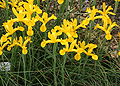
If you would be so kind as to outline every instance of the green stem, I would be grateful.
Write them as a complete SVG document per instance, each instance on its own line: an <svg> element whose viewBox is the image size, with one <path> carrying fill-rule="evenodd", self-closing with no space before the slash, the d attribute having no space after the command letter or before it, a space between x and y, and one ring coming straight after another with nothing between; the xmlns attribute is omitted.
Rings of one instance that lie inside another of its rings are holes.
<svg viewBox="0 0 120 86"><path fill-rule="evenodd" d="M64 61L63 59L62 71L61 70L62 76L62 86L66 86L64 84L64 78L65 72L64 71L66 60L66 53L63 57Z"/></svg>
<svg viewBox="0 0 120 86"><path fill-rule="evenodd" d="M54 80L54 86L57 86L57 82L56 71L56 53L57 43L55 43L53 47L53 60L54 58L53 68Z"/></svg>
<svg viewBox="0 0 120 86"><path fill-rule="evenodd" d="M24 77L25 81L24 79L24 83L25 85L23 86L27 86L26 81L26 71L25 73L26 69L25 58L25 57L22 53L23 65Z"/></svg>
<svg viewBox="0 0 120 86"><path fill-rule="evenodd" d="M32 56L31 58L32 53L30 49L31 49L31 45L29 43L29 50L28 48L29 54L28 52L29 56L29 69L27 70L31 71L32 63ZM31 73L29 71L28 75L29 73L29 79L31 82ZM29 86L31 84L30 82Z"/></svg>
<svg viewBox="0 0 120 86"><path fill-rule="evenodd" d="M68 15L64 16L63 15L68 7L69 3L69 1L67 0L65 0L63 4L60 5L60 10L59 8L58 16L56 22L58 26L60 23L61 20L62 22L62 18L60 17L66 18L67 16Z"/></svg>
<svg viewBox="0 0 120 86"><path fill-rule="evenodd" d="M6 18L5 16L6 20L6 21L9 19L8 12L9 14L8 10L9 12L8 8L9 10L8 1L9 0L5 0L6 4L5 12Z"/></svg>
<svg viewBox="0 0 120 86"><path fill-rule="evenodd" d="M97 5L96 4L96 0L93 0L93 6Z"/></svg>
<svg viewBox="0 0 120 86"><path fill-rule="evenodd" d="M117 11L117 10L119 3L118 1L115 1L115 4L114 13L118 12Z"/></svg>
<svg viewBox="0 0 120 86"><path fill-rule="evenodd" d="M40 0L36 0L37 2L37 4L40 8Z"/></svg>

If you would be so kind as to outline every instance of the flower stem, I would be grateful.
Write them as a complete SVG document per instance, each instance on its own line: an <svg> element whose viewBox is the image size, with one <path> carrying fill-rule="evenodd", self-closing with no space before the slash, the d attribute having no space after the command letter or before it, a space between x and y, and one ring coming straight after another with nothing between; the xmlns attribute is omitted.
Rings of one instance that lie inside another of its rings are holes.
<svg viewBox="0 0 120 86"><path fill-rule="evenodd" d="M119 3L118 1L115 1L115 4L114 13L118 12L117 11L117 10Z"/></svg>
<svg viewBox="0 0 120 86"><path fill-rule="evenodd" d="M66 60L66 53L63 57L64 61L63 59L62 71L61 70L62 76L62 86L64 86L64 78L65 72L64 71Z"/></svg>
<svg viewBox="0 0 120 86"><path fill-rule="evenodd" d="M25 59L25 55L22 54L23 65L24 77L25 81L24 79L24 86L27 86L26 81L26 68Z"/></svg>
<svg viewBox="0 0 120 86"><path fill-rule="evenodd" d="M56 53L57 43L54 43L53 50L53 60L54 58L53 68L54 80L54 86L57 86L57 82L56 71Z"/></svg>
<svg viewBox="0 0 120 86"><path fill-rule="evenodd" d="M6 17L5 17L7 22L8 18L9 20L8 12L9 14L9 9L8 11L9 7L8 4L8 0L5 0L6 4L5 13Z"/></svg>

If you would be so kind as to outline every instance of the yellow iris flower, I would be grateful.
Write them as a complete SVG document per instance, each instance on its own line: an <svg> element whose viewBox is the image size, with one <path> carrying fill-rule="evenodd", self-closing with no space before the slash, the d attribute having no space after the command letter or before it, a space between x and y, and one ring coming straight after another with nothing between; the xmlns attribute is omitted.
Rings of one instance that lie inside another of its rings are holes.
<svg viewBox="0 0 120 86"><path fill-rule="evenodd" d="M6 42L0 46L0 55L2 55L3 51L4 48L9 44L11 43L8 41Z"/></svg>
<svg viewBox="0 0 120 86"><path fill-rule="evenodd" d="M45 11L42 16L41 18L40 16L38 20L42 22L43 23L40 28L40 31L45 32L47 28L46 27L46 23L51 20L53 19L57 19L56 15L55 17L54 14L50 17L48 17L48 15Z"/></svg>
<svg viewBox="0 0 120 86"><path fill-rule="evenodd" d="M108 26L109 25L105 26L107 25L100 26L98 23L94 28L94 29L98 28L105 32L106 34L105 38L108 40L111 40L112 36L110 33L112 28L119 25L116 24L116 22L113 22L112 24Z"/></svg>
<svg viewBox="0 0 120 86"><path fill-rule="evenodd" d="M79 61L81 57L81 53L84 53L89 56L92 56L92 59L97 60L98 60L98 56L92 53L94 48L95 48L98 46L94 44L87 44L86 46L84 41L82 42L79 41L77 45L76 41L77 43L77 40L75 40L69 45L68 41L66 40L64 40L60 42L62 43L60 44L65 45L65 48L64 48L59 51L60 55L64 55L66 52L76 52L77 53L74 57L74 59L78 61L78 59ZM86 52L87 47L88 49Z"/></svg>
<svg viewBox="0 0 120 86"><path fill-rule="evenodd" d="M56 32L61 28L59 26L55 26L54 29L51 30L51 32L48 32L48 36L49 40L43 40L41 43L41 47L45 47L47 45L45 44L52 43L61 42L61 39L58 39L56 38L62 34L62 32Z"/></svg>
<svg viewBox="0 0 120 86"><path fill-rule="evenodd" d="M0 7L2 8L6 8L6 4L5 0L2 0L2 3L0 0Z"/></svg>
<svg viewBox="0 0 120 86"><path fill-rule="evenodd" d="M8 51L10 51L12 47L16 46L20 46L22 48L22 52L23 54L27 54L28 50L27 52L27 47L26 46L28 42L31 42L31 38L29 37L24 37L25 41L23 41L23 39L20 35L19 39L15 38L14 40L13 38L13 41L7 48Z"/></svg>
<svg viewBox="0 0 120 86"><path fill-rule="evenodd" d="M22 0L11 0L7 3L9 4L13 7L17 7L17 4Z"/></svg>
<svg viewBox="0 0 120 86"><path fill-rule="evenodd" d="M90 13L89 14L89 18L90 20L94 20L94 18L96 14L98 11L99 10L94 7L96 6L93 6L92 8L93 9L87 8L86 12Z"/></svg>
<svg viewBox="0 0 120 86"><path fill-rule="evenodd" d="M92 59L97 60L98 58L98 56L92 53L94 48L95 48L98 46L94 44L87 44L86 46L84 40L81 44L80 40L77 45L77 41L78 40L74 39L78 37L77 31L76 30L80 27L82 27L82 25L77 25L77 19L71 19L71 21L69 21L65 19L64 18L63 23L60 28L60 26L55 26L54 29L51 30L51 32L48 32L48 36L49 40L44 40L41 42L41 46L43 47L47 46L45 45L49 43L54 43L58 42L62 44L62 45L66 47L64 48L59 51L60 55L63 55L67 52L74 52L78 53L74 56L75 60L80 60L81 56L81 55L79 54L84 53L89 56L92 56ZM59 36L63 34L67 35L66 36L64 39L60 38L62 39L58 39L58 35ZM87 51L85 50L88 49Z"/></svg>
<svg viewBox="0 0 120 86"><path fill-rule="evenodd" d="M18 26L17 28L13 28L13 26L14 20L12 19L10 20L6 21L8 22L3 23L3 25L5 29L5 30L7 33L1 37L1 41L5 42L6 40L7 42L7 37L13 34L17 31L19 30L20 31L24 31L24 27L19 26L21 27Z"/></svg>
<svg viewBox="0 0 120 86"><path fill-rule="evenodd" d="M68 36L68 38L72 40L73 38L77 38L78 37L78 33L77 35L76 31L79 27L77 25L77 19L73 19L75 20L71 19L71 21L69 21L65 19L64 18L63 23L61 26L62 26L59 31L63 32L64 33Z"/></svg>

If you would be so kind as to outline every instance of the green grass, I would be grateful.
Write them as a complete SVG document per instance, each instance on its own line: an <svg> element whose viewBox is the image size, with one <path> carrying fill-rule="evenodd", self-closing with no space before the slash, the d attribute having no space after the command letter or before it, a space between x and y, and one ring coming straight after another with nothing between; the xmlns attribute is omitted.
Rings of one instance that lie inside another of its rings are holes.
<svg viewBox="0 0 120 86"><path fill-rule="evenodd" d="M17 47L14 47L10 52L5 49L3 54L0 58L1 63L2 62L7 61L11 63L11 70L9 71L0 71L0 86L119 86L120 84L120 57L117 56L111 53L115 51L113 44L114 40L116 44L115 46L119 46L118 49L120 49L120 43L116 36L113 32L114 38L112 41L106 41L106 39L102 40L102 37L99 36L103 35L103 32L99 30L93 30L92 26L92 22L91 21L91 25L88 30L84 29L78 31L79 35L79 39L82 41L85 40L87 44L88 43L90 42L94 43L98 45L98 48L93 51L100 57L97 61L92 60L91 57L87 56L83 53L79 61L75 61L74 57L74 53L67 53L63 56L59 55L60 46L62 45L58 44L47 44L46 48L41 48L40 44L42 40L43 39L47 39L47 32L51 30L54 26L59 25L61 24L63 19L78 18L79 22L85 17L81 15L85 13L81 9L86 5L83 0L78 0L78 3L73 0L72 1L68 3L69 0L65 0L65 1L62 5L58 5L57 3L52 0L48 0L44 3L43 3L38 0L34 3L37 3L44 11L49 13L51 16L52 12L58 17L58 19L54 21L54 20L47 24L48 29L47 30L47 31L43 33L39 31L39 27L41 23L38 22L34 28L35 33L33 37L32 38L32 43L28 44L28 54L26 55L21 54L21 49ZM0 37L4 32L4 30L2 26L2 23L8 20L12 15L10 9L4 9L0 8ZM95 1L90 0L89 5L101 5L97 0L93 0ZM120 23L117 19L116 22ZM43 5L44 7L41 6ZM117 31L118 32L119 28Z"/></svg>

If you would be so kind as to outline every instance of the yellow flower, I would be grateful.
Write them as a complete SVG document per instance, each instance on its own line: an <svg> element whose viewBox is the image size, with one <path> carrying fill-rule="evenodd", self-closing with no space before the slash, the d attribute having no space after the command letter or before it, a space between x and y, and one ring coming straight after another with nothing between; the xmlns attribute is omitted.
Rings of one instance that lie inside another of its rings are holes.
<svg viewBox="0 0 120 86"><path fill-rule="evenodd" d="M2 35L0 42L1 41L2 42L6 42L7 40L7 36L6 35Z"/></svg>
<svg viewBox="0 0 120 86"><path fill-rule="evenodd" d="M106 34L105 38L108 40L111 40L112 36L110 33L112 28L119 25L116 24L116 22L113 22L113 23L108 26L109 25L105 25L101 26L98 24L94 27L94 29L98 28L105 32Z"/></svg>
<svg viewBox="0 0 120 86"><path fill-rule="evenodd" d="M71 19L71 21L69 21L65 19L64 18L62 26L59 31L63 32L64 33L68 36L68 40L69 39L77 38L78 36L79 35L75 32L78 32L76 31L79 27L77 24L77 19Z"/></svg>
<svg viewBox="0 0 120 86"><path fill-rule="evenodd" d="M5 21L2 26L4 26L6 32L13 32L13 26L14 20L12 18L10 21L9 19L6 23Z"/></svg>
<svg viewBox="0 0 120 86"><path fill-rule="evenodd" d="M107 40L111 40L112 39L112 35L109 33L110 34L106 34L105 37Z"/></svg>
<svg viewBox="0 0 120 86"><path fill-rule="evenodd" d="M120 55L120 50L118 53L119 57Z"/></svg>
<svg viewBox="0 0 120 86"><path fill-rule="evenodd" d="M28 36L33 36L34 33L33 30L28 30L27 33Z"/></svg>
<svg viewBox="0 0 120 86"><path fill-rule="evenodd" d="M48 17L48 15L45 11L40 19L40 17L39 16L39 21L41 21L43 23L40 28L40 31L45 32L46 30L46 26L45 26L47 22L53 19L57 19L56 16L52 15L51 17Z"/></svg>
<svg viewBox="0 0 120 86"><path fill-rule="evenodd" d="M60 43L66 47L64 48L59 51L60 55L63 55L67 52L73 52L74 51L75 53L76 49L75 51L74 47L76 44L76 40L74 40L70 45L69 42L66 38L65 40L61 40L61 42Z"/></svg>
<svg viewBox="0 0 120 86"><path fill-rule="evenodd" d="M63 49L59 51L60 55L65 55L66 51L64 48Z"/></svg>
<svg viewBox="0 0 120 86"><path fill-rule="evenodd" d="M9 44L11 43L8 41L6 42L0 46L0 55L2 55L3 51L4 48Z"/></svg>
<svg viewBox="0 0 120 86"><path fill-rule="evenodd" d="M42 24L40 28L40 31L45 32L47 29L45 25L46 24Z"/></svg>
<svg viewBox="0 0 120 86"><path fill-rule="evenodd" d="M91 55L93 60L98 60L98 56L94 54L90 54L90 57Z"/></svg>
<svg viewBox="0 0 120 86"><path fill-rule="evenodd" d="M18 26L17 28L13 28L13 23L15 22L14 19L10 19L12 20L8 20L7 22L3 23L2 27L3 25L7 33L3 36L2 35L2 39L0 40L4 40L9 36L13 34L17 31L19 30L20 31L24 31L24 27Z"/></svg>
<svg viewBox="0 0 120 86"><path fill-rule="evenodd" d="M16 46L20 46L22 48L22 52L23 54L27 54L28 50L27 52L27 47L26 46L28 42L31 42L31 38L29 37L24 37L25 42L24 40L23 42L23 39L20 35L19 39L15 38L14 40L13 38L13 41L7 48L8 51L10 51L12 47Z"/></svg>
<svg viewBox="0 0 120 86"><path fill-rule="evenodd" d="M28 50L27 51L27 47L23 46L22 48L22 52L23 54L27 54Z"/></svg>
<svg viewBox="0 0 120 86"><path fill-rule="evenodd" d="M46 41L44 39L41 43L41 47L43 47L43 49L46 45Z"/></svg>
<svg viewBox="0 0 120 86"><path fill-rule="evenodd" d="M113 10L113 8L111 6L107 7L104 1L103 6L103 11L99 10L98 9L98 13L102 14L102 15L94 17L94 19L102 18L103 22L107 24L105 25L110 24L112 23L110 18L109 18L108 14L115 15L117 14L114 13L109 11Z"/></svg>
<svg viewBox="0 0 120 86"><path fill-rule="evenodd" d="M102 14L104 16L108 17L108 15L106 14L117 15L114 13L109 11L114 9L110 6L108 8L105 3L104 1L102 8L103 6L103 11L99 10L98 13Z"/></svg>
<svg viewBox="0 0 120 86"><path fill-rule="evenodd" d="M17 9L13 8L12 9L14 14L17 16L18 20L19 21L23 21L23 18L25 22L26 19L27 20L29 21L30 19L31 21L32 15L35 11L37 14L41 14L42 12L42 11L37 5L33 5L33 1L35 0L26 0L29 2L19 2L17 7L15 8ZM26 17L24 16L26 15ZM21 16L21 20L20 18ZM24 18L25 17L25 19Z"/></svg>
<svg viewBox="0 0 120 86"><path fill-rule="evenodd" d="M93 9L87 8L86 12L90 13L89 14L89 18L90 20L94 20L94 18L95 16L98 11L99 10L94 8L96 7L94 6L91 8Z"/></svg>
<svg viewBox="0 0 120 86"><path fill-rule="evenodd" d="M82 58L81 57L79 53L77 53L74 57L75 60L78 61Z"/></svg>
<svg viewBox="0 0 120 86"><path fill-rule="evenodd" d="M6 8L6 4L5 0L2 0L2 3L0 0L0 7L2 8Z"/></svg>
<svg viewBox="0 0 120 86"><path fill-rule="evenodd" d="M88 28L86 26L89 24L90 20L90 18L86 17L85 19L81 21L80 25L77 26L84 28Z"/></svg>
<svg viewBox="0 0 120 86"><path fill-rule="evenodd" d="M31 15L34 12L38 13L38 14L41 14L42 13L42 10L37 5L33 5L33 0L28 0L28 3L23 3L24 5L23 5L26 10L27 13L27 17L31 16ZM21 3L22 3L22 2Z"/></svg>
<svg viewBox="0 0 120 86"><path fill-rule="evenodd" d="M77 54L74 56L74 59L78 61L79 60L81 59L81 53L85 52L83 53L87 52L82 48L77 48L76 51Z"/></svg>
<svg viewBox="0 0 120 86"><path fill-rule="evenodd" d="M41 46L44 47L46 47L44 46L48 43L54 43L62 41L60 40L62 39L58 39L56 38L62 34L62 32L60 32L57 30L61 28L59 26L55 26L54 29L51 30L51 32L48 32L48 38L51 40L44 40L41 42ZM58 32L57 33L57 31L58 31Z"/></svg>
<svg viewBox="0 0 120 86"><path fill-rule="evenodd" d="M13 6L12 11L17 18L13 20L19 21L23 21L23 20L25 16L25 15L23 7L21 7L21 11L17 11ZM18 8L17 7L17 9L18 9Z"/></svg>
<svg viewBox="0 0 120 86"><path fill-rule="evenodd" d="M34 32L35 31L33 31L31 26L28 26L27 36L28 35L29 36L33 36Z"/></svg>
<svg viewBox="0 0 120 86"><path fill-rule="evenodd" d="M17 4L21 1L19 0L9 0L11 1L7 3L9 4L13 7L17 7Z"/></svg>
<svg viewBox="0 0 120 86"><path fill-rule="evenodd" d="M86 48L84 49L89 48L87 52L87 54L91 54L94 48L97 48L97 45L95 44L88 44L84 47Z"/></svg>
<svg viewBox="0 0 120 86"><path fill-rule="evenodd" d="M120 1L120 0L114 0L116 1Z"/></svg>
<svg viewBox="0 0 120 86"><path fill-rule="evenodd" d="M61 4L65 1L63 0L58 0L58 3Z"/></svg>
<svg viewBox="0 0 120 86"><path fill-rule="evenodd" d="M59 51L60 55L63 55L67 52L76 52L76 56L75 54L74 59L78 61L78 59L79 61L81 57L81 53L84 53L89 56L92 56L92 59L97 60L98 60L98 56L92 53L94 48L95 48L98 46L94 44L89 44L85 45L85 41L81 42L79 40L78 44L76 44L77 40L74 40L70 45L67 40L62 40L61 43L63 45L65 45L65 48L64 48ZM86 50L87 49L89 50Z"/></svg>
<svg viewBox="0 0 120 86"><path fill-rule="evenodd" d="M95 44L90 44L92 43L85 45L85 44L84 40L83 42L81 42L79 40L77 49L81 49L77 52L79 53L80 52L81 54L81 51L85 53L86 55L91 56L92 56L92 59L97 60L98 58L98 56L92 53L94 48L97 48L97 45ZM87 50L86 51L86 49L87 49Z"/></svg>

